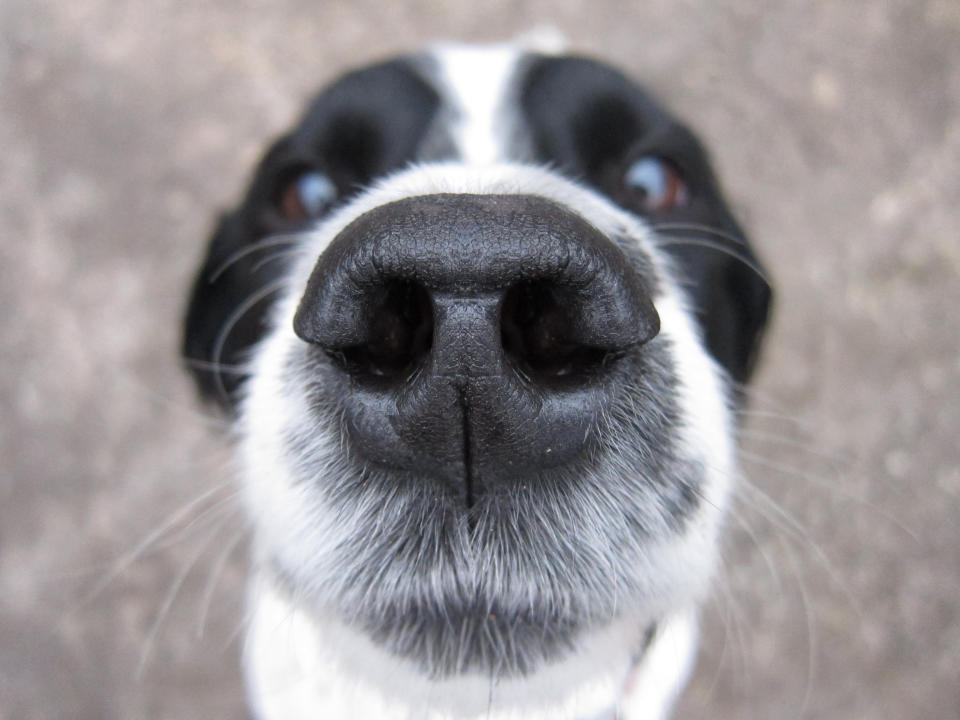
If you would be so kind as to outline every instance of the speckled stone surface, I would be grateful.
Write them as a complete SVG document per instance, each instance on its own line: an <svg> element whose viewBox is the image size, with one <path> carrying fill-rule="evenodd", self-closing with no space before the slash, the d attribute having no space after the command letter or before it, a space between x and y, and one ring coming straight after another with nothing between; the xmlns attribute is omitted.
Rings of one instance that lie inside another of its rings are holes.
<svg viewBox="0 0 960 720"><path fill-rule="evenodd" d="M242 718L239 672L245 535L231 491L228 439L220 421L199 409L177 359L179 322L187 286L215 212L236 197L263 143L287 124L315 87L349 67L436 39L497 40L548 22L565 34L574 49L612 60L652 86L697 128L712 149L730 196L771 269L778 291L775 325L742 432L746 476L725 545L723 575L704 611L705 642L694 681L679 711L680 718L951 718L960 708L960 97L960 6L953 0L855 0L831 3L536 1L472 3L277 0L194 4L121 0L7 0L0 5L0 699L1 719Z"/></svg>

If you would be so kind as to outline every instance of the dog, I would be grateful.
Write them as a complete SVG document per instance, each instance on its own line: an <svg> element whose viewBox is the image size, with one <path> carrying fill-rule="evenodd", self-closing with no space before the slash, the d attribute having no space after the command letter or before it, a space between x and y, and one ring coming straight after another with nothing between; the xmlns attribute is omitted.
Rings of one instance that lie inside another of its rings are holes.
<svg viewBox="0 0 960 720"><path fill-rule="evenodd" d="M696 610L714 571L718 535L735 472L735 413L757 358L772 297L763 269L724 200L705 153L693 134L622 73L592 59L495 47L444 46L351 72L319 94L298 125L267 150L239 207L221 217L191 293L183 348L200 392L235 420L243 495L254 536L244 663L251 713L259 720L314 718L514 718L559 720L664 718L687 680L696 646Z"/></svg>

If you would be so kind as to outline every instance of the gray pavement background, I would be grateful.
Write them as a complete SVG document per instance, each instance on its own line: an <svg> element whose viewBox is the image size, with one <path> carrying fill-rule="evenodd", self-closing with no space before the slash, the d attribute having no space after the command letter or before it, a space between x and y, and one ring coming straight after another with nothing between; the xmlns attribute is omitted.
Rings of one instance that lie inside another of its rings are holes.
<svg viewBox="0 0 960 720"><path fill-rule="evenodd" d="M849 0L845 2L559 1L463 3L281 0L191 4L174 2L5 0L0 5L0 693L0 718L240 718L243 710L237 669L244 563L243 533L228 486L230 451L219 421L198 408L176 357L184 295L215 211L236 198L263 142L285 127L314 89L346 68L436 39L498 40L547 21L565 33L574 48L613 61L650 85L697 128L711 147L730 195L777 280L776 320L743 433L746 477L727 539L723 576L704 612L705 642L696 677L678 715L684 718L960 718L960 329L960 5L954 0ZM114 578L111 568L166 518L177 522ZM197 497L192 513L176 513Z"/></svg>

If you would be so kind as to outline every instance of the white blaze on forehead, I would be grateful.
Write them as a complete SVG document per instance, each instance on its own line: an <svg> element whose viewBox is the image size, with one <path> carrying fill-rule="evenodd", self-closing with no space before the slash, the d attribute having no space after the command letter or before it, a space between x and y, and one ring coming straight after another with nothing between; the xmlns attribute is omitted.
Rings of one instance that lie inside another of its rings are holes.
<svg viewBox="0 0 960 720"><path fill-rule="evenodd" d="M453 138L462 163L483 165L507 160L510 119L505 117L505 101L520 53L516 46L508 45L481 47L472 47L456 45L440 45L433 50L440 68L440 79L445 93L454 110Z"/></svg>

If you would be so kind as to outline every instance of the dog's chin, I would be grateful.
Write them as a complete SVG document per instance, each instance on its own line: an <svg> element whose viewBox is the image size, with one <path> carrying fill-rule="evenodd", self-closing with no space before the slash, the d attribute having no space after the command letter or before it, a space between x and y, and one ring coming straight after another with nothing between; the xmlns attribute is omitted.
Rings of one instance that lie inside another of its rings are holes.
<svg viewBox="0 0 960 720"><path fill-rule="evenodd" d="M262 554L287 592L317 617L335 617L387 653L410 662L428 677L439 678L468 674L501 677L522 677L577 652L584 638L628 616L637 636L661 617L692 602L711 573L714 507L700 496L709 484L703 462L687 455L674 425L681 413L657 384L674 382L665 362L657 369L649 358L669 351L665 346L648 349L645 372L625 366L624 377L636 378L595 428L595 438L578 457L557 467L532 471L491 487L467 505L454 478L387 468L368 461L352 444L329 395L315 394L316 387L331 387L321 379L312 390L302 384L303 374L286 373L284 393L274 394L266 381L262 392L287 399L287 409L271 427L282 449L282 460L270 463L272 487L260 494L261 482L249 483ZM639 398L662 398L655 412L632 416L627 405ZM266 432L255 432L248 444L253 468ZM250 402L256 404L260 380L254 379ZM258 423L270 414L248 414L247 422ZM277 469L286 470L278 484Z"/></svg>
<svg viewBox="0 0 960 720"><path fill-rule="evenodd" d="M382 509L370 523L338 538L336 556L327 567L290 567L282 549L273 556L272 568L284 591L317 619L331 618L367 638L377 648L416 667L422 675L435 679L475 675L500 678L525 677L577 653L584 641L618 620L629 618L633 634L624 641L635 645L646 629L678 607L689 605L709 576L710 548L678 533L658 541L631 519L609 511L619 501L595 494L598 477L558 483L554 490L543 488L543 478L532 478L521 490L492 494L467 510L453 494L402 491L372 492L359 503L378 502ZM408 476L383 474L391 483L409 481ZM594 500L604 509L588 509ZM623 531L633 523L633 534Z"/></svg>

